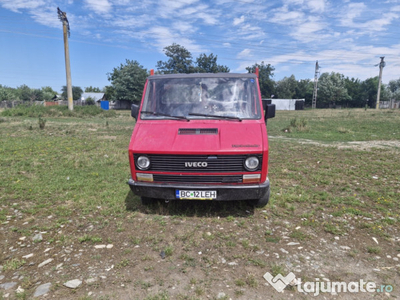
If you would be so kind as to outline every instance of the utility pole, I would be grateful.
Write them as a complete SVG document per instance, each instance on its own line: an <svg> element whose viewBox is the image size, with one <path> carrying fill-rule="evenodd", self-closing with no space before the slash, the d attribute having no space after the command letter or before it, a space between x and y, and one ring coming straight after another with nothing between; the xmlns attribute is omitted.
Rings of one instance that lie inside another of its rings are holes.
<svg viewBox="0 0 400 300"><path fill-rule="evenodd" d="M377 95L376 108L377 109L379 109L380 97L381 86L382 80L382 73L384 66L385 68L386 63L384 61L384 57L379 57L381 58L381 62L374 66L379 66L380 71L379 72L379 79Z"/></svg>
<svg viewBox="0 0 400 300"><path fill-rule="evenodd" d="M318 82L319 66L318 61L316 61L315 70L314 82L314 86L312 102L312 109L314 109L316 108L317 92L318 86Z"/></svg>
<svg viewBox="0 0 400 300"><path fill-rule="evenodd" d="M72 86L71 75L70 64L69 51L68 38L70 35L70 29L68 20L66 14L66 12L63 12L58 8L57 7L58 17L63 24L63 32L64 42L65 58L66 74L67 86L68 108L68 109L72 111L73 109L73 105Z"/></svg>

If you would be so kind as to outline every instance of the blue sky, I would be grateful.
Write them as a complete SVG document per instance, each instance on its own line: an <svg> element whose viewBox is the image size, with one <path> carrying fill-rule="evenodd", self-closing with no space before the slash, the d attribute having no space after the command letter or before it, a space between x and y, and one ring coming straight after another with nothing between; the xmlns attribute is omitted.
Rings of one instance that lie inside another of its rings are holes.
<svg viewBox="0 0 400 300"><path fill-rule="evenodd" d="M83 87L93 86L102 88L110 83L107 79L107 73L128 59L136 60L149 70L156 67L157 60L167 60L162 49L175 42L189 49L195 59L201 53L218 55L218 64L226 65L234 72L244 73L246 67L263 61L275 67L274 81L293 75L298 79L313 79L316 59L321 67L320 72L336 72L362 80L379 75L379 56L385 56L386 66L383 71L383 83L400 78L400 0L353 1L343 0L272 0L266 1L254 0L216 0L212 1L190 0L143 0L139 1L117 0L0 0L0 84L15 87L26 84L32 88L50 86L58 92L66 84L62 27L57 15L57 6L67 14L71 30L69 41L73 85Z"/></svg>

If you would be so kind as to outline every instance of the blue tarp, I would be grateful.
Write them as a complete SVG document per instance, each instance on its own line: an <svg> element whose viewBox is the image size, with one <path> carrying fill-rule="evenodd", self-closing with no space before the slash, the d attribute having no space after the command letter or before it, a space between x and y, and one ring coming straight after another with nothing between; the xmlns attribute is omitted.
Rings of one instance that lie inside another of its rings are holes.
<svg viewBox="0 0 400 300"><path fill-rule="evenodd" d="M101 101L100 105L101 103L101 108L104 110L109 110L109 101Z"/></svg>

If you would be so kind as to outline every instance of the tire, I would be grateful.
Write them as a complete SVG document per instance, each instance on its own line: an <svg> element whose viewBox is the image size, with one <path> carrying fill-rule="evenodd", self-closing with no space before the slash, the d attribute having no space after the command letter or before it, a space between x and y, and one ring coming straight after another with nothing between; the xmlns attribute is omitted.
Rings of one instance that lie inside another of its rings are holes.
<svg viewBox="0 0 400 300"><path fill-rule="evenodd" d="M153 198L145 197L141 197L141 201L142 205L151 205L149 204L154 203L154 199Z"/></svg>
<svg viewBox="0 0 400 300"><path fill-rule="evenodd" d="M261 208L268 204L270 196L270 189L268 189L268 190L262 198L254 200L251 200L251 203L256 207Z"/></svg>

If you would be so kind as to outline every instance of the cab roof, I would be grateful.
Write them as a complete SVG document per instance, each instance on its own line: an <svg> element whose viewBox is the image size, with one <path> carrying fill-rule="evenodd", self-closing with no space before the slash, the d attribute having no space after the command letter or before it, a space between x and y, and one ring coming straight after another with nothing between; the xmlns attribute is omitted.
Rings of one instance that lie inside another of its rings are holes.
<svg viewBox="0 0 400 300"><path fill-rule="evenodd" d="M152 75L147 78L150 80L164 79L173 78L256 78L256 74L254 73L191 73L187 74L168 74Z"/></svg>

